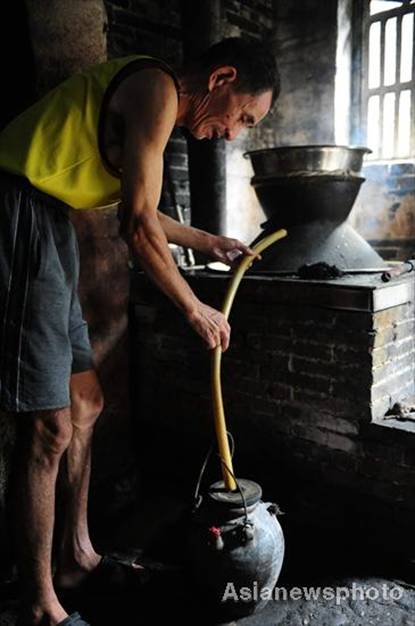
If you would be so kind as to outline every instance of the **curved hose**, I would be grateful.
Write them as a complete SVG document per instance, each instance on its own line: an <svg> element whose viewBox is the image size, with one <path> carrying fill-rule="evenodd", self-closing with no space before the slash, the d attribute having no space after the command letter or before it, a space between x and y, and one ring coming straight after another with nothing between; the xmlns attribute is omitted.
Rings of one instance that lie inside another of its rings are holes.
<svg viewBox="0 0 415 626"><path fill-rule="evenodd" d="M222 348L219 346L213 350L212 361L212 397L215 427L220 459L221 457L223 479L225 484L226 489L233 491L238 488L235 481L232 462L227 433L224 411L222 393L220 370L222 354ZM234 274L227 290L222 308L223 315L228 318L236 292L245 272L252 264L255 260L255 257L249 256L244 256ZM281 229L265 237L253 247L254 252L258 254L277 241L287 235L287 230Z"/></svg>

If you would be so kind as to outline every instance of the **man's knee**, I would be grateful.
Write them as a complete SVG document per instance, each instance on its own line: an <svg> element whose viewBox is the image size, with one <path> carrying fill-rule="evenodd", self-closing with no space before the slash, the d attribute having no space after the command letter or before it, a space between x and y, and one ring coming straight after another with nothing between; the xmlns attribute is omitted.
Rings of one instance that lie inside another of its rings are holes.
<svg viewBox="0 0 415 626"><path fill-rule="evenodd" d="M92 369L87 372L79 373L71 376L71 396L72 422L75 427L82 429L92 428L102 411L104 406L104 400L101 388L96 374Z"/></svg>
<svg viewBox="0 0 415 626"><path fill-rule="evenodd" d="M31 438L32 450L47 457L54 458L60 458L70 444L73 432L73 427L71 422L70 407L64 407L66 408L56 409L38 412L32 416Z"/></svg>
<svg viewBox="0 0 415 626"><path fill-rule="evenodd" d="M78 412L73 411L72 419L74 426L93 426L103 410L104 406L104 399L100 386L96 389L94 389L92 393L84 396L78 400Z"/></svg>

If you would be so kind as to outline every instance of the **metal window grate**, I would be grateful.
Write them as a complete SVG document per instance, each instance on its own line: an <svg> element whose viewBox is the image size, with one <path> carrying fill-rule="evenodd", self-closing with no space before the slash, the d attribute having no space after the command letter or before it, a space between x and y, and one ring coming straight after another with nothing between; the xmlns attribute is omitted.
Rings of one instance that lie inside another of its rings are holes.
<svg viewBox="0 0 415 626"><path fill-rule="evenodd" d="M364 21L363 44L363 65L362 108L366 133L366 145L372 149L371 160L387 160L411 158L415 156L415 48L414 43L415 21L415 0L394 1L390 0L370 0L368 4L368 12Z"/></svg>

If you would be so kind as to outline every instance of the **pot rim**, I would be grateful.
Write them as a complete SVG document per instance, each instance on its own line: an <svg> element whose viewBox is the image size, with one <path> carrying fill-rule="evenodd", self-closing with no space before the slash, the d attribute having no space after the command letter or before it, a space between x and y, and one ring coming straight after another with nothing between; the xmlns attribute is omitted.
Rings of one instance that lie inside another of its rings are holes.
<svg viewBox="0 0 415 626"><path fill-rule="evenodd" d="M253 186L257 186L261 185L268 186L293 183L298 184L306 183L329 182L352 182L362 184L366 179L366 177L354 175L326 174L315 176L306 176L299 174L301 175L279 176L266 176L256 175L251 178L250 183Z"/></svg>
<svg viewBox="0 0 415 626"><path fill-rule="evenodd" d="M359 151L368 154L372 153L371 149L365 146L351 145L325 144L309 144L307 145L291 145L277 146L270 148L263 148L244 152L242 157L247 158L253 155L272 152L292 150L293 151L302 151L322 149L341 149L351 151Z"/></svg>

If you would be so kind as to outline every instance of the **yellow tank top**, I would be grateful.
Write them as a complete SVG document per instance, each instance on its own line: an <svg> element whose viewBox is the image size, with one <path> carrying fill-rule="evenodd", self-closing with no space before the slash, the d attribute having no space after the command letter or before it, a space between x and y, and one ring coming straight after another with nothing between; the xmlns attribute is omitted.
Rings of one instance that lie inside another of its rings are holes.
<svg viewBox="0 0 415 626"><path fill-rule="evenodd" d="M105 157L102 147L103 123L106 106L112 93L122 80L131 73L147 67L160 67L172 76L177 87L177 80L171 68L161 60L142 55L131 55L97 65L64 81L16 118L0 132L0 168L27 178L34 187L66 203L76 209L101 208L120 200L120 173L112 168Z"/></svg>

